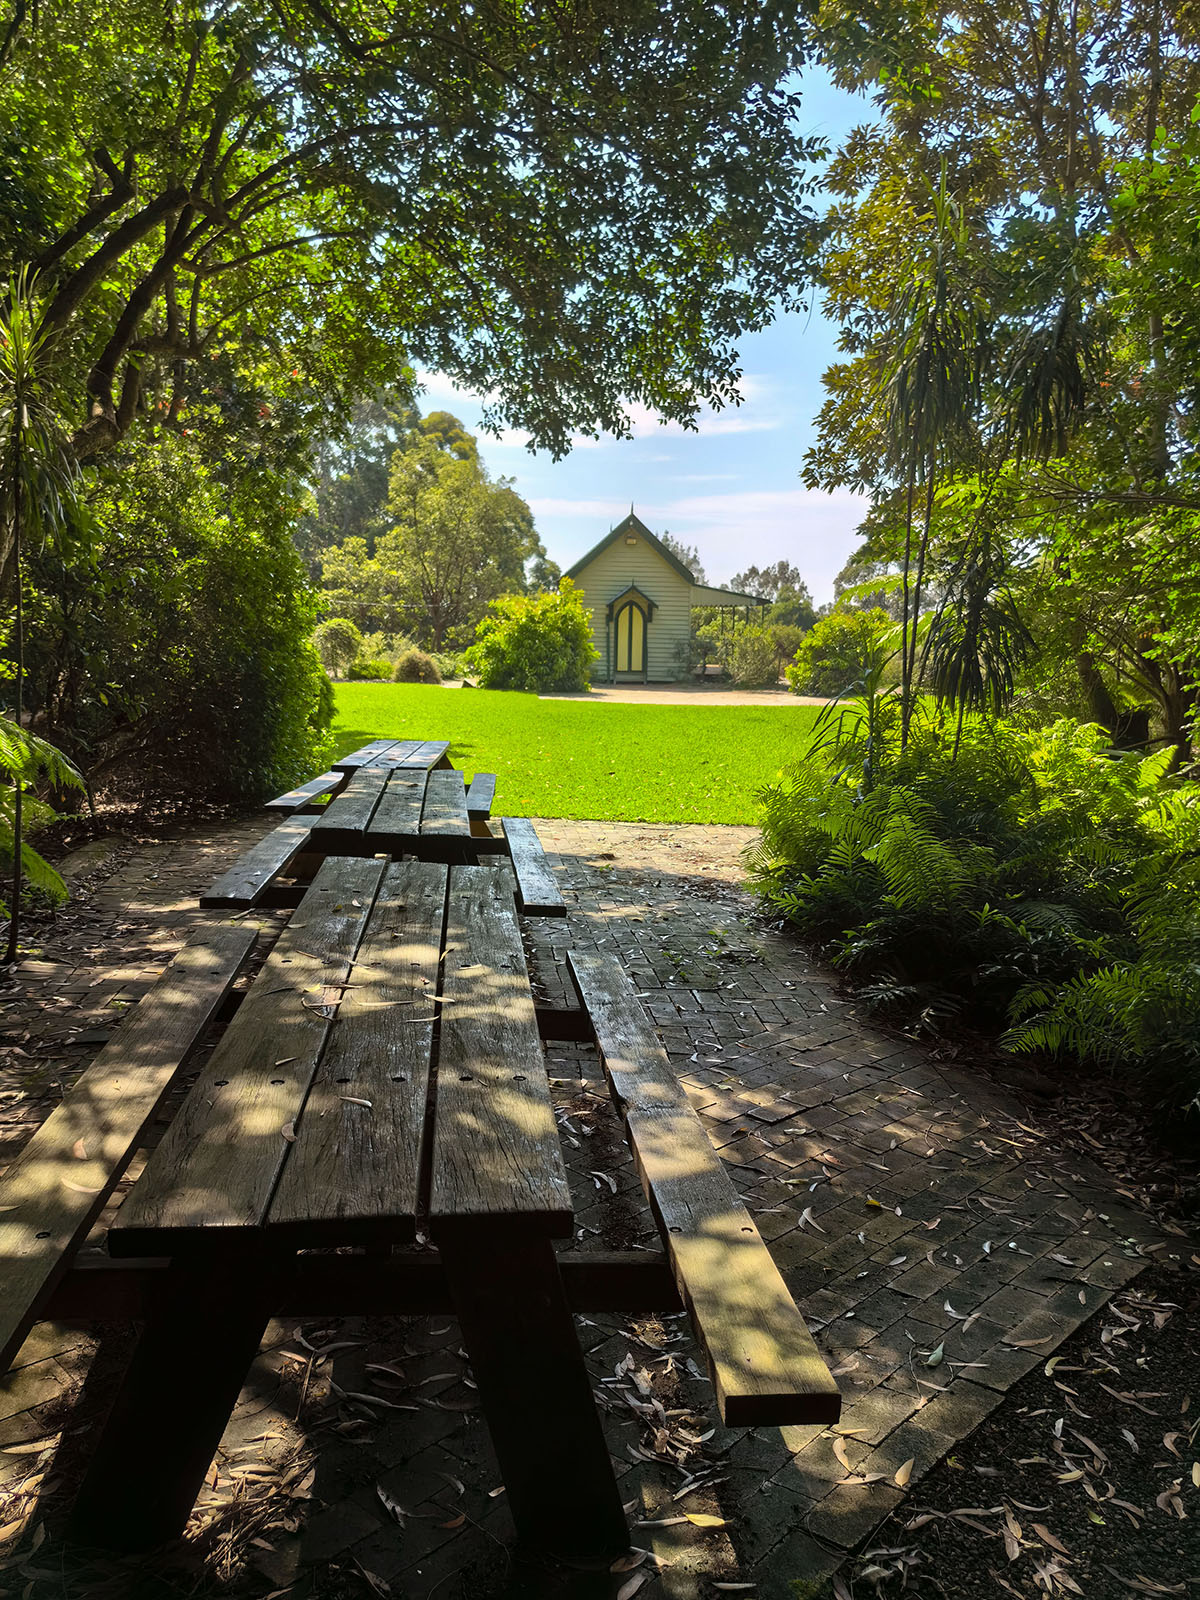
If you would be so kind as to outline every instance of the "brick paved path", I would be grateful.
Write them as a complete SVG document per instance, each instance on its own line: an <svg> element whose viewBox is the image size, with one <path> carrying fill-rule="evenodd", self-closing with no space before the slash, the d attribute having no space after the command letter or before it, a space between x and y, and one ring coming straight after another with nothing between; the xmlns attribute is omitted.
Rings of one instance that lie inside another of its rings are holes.
<svg viewBox="0 0 1200 1600"><path fill-rule="evenodd" d="M616 1575L545 1575L513 1561L502 1490L455 1327L448 1319L271 1325L190 1530L185 1577L157 1577L153 1594L379 1595L444 1600L525 1595L609 1596L641 1576L644 1599L710 1595L713 1583L752 1583L759 1600L811 1595L933 1465L1144 1262L1147 1251L1173 1248L1087 1164L1058 1152L1027 1112L981 1079L950 1071L868 1025L790 940L764 931L738 884L737 854L753 830L543 821L537 827L561 874L572 915L529 925L534 977L549 1000L566 1002L565 949L593 943L621 954L694 1102L827 1353L847 1400L839 1429L729 1430L714 1426L708 1383L683 1318L579 1319L643 1564ZM195 893L268 824L255 819L206 833L120 848L83 880L78 917L0 992L0 1015L10 1058L0 1084L0 1134L10 1155L197 920ZM41 1326L0 1392L0 1546L31 1595L133 1593L128 1570L48 1564L58 1504L72 1480L81 1430L92 1425L105 1361L75 1409L93 1346L81 1332ZM548 1059L573 1178L581 1249L654 1244L656 1236L590 1049L552 1045Z"/></svg>

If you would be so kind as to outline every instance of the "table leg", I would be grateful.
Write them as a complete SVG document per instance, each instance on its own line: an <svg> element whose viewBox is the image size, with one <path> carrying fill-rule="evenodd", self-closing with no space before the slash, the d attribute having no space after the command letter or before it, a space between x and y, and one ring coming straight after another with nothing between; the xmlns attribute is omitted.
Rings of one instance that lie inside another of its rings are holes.
<svg viewBox="0 0 1200 1600"><path fill-rule="evenodd" d="M232 1261L220 1264L181 1262L167 1271L84 1478L66 1529L74 1542L121 1551L146 1550L181 1535L273 1310L266 1274L259 1265Z"/></svg>
<svg viewBox="0 0 1200 1600"><path fill-rule="evenodd" d="M591 1385L549 1239L499 1241L454 1228L436 1237L520 1540L533 1548L568 1560L609 1559L628 1548L629 1535Z"/></svg>

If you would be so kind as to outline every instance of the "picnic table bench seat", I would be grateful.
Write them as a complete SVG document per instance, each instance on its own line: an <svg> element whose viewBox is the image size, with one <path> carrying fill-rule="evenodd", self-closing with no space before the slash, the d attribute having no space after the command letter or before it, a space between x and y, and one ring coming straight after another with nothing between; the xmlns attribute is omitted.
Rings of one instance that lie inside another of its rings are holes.
<svg viewBox="0 0 1200 1600"><path fill-rule="evenodd" d="M321 809L317 803L339 790L345 781L346 773L339 771L329 771L314 778L281 795L266 802L265 810L282 811L291 814L299 812L311 814Z"/></svg>
<svg viewBox="0 0 1200 1600"><path fill-rule="evenodd" d="M215 1019L254 946L256 933L243 927L217 926L195 932L145 996L123 1018L115 1034L22 1149L0 1181L0 1248L4 1293L0 1300L0 1373L6 1370L34 1323L42 1318L57 1284L111 1194L181 1065Z"/></svg>
<svg viewBox="0 0 1200 1600"><path fill-rule="evenodd" d="M487 773L476 773L467 791L466 801L469 820L473 823L486 822L490 817L495 797L496 775Z"/></svg>
<svg viewBox="0 0 1200 1600"><path fill-rule="evenodd" d="M525 914L541 916L566 916L567 908L555 877L533 825L527 818L501 818L501 825L510 856L517 887L518 905Z"/></svg>
<svg viewBox="0 0 1200 1600"><path fill-rule="evenodd" d="M722 1420L730 1427L836 1422L840 1414L840 1393L780 1273L682 1087L621 965L610 955L568 951L568 960L615 1101L624 1117L626 1132L645 1192L659 1226L678 1287L708 1361Z"/></svg>

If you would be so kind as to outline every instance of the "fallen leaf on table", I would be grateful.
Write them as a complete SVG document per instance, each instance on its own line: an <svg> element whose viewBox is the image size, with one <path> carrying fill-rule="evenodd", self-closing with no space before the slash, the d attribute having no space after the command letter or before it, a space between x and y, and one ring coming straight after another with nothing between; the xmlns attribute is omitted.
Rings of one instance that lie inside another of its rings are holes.
<svg viewBox="0 0 1200 1600"><path fill-rule="evenodd" d="M915 1458L910 1458L898 1468L894 1476L894 1481L897 1486L903 1488L909 1483L915 1463Z"/></svg>
<svg viewBox="0 0 1200 1600"><path fill-rule="evenodd" d="M284 1140L290 1143L296 1141L295 1122L290 1120L281 1125L280 1133Z"/></svg>
<svg viewBox="0 0 1200 1600"><path fill-rule="evenodd" d="M361 1097L345 1095L340 1095L338 1098L342 1101L349 1104L359 1105L369 1109L372 1109L372 1101Z"/></svg>
<svg viewBox="0 0 1200 1600"><path fill-rule="evenodd" d="M72 1148L72 1154L75 1159L82 1160L87 1160L87 1153L84 1140L80 1138L74 1144Z"/></svg>

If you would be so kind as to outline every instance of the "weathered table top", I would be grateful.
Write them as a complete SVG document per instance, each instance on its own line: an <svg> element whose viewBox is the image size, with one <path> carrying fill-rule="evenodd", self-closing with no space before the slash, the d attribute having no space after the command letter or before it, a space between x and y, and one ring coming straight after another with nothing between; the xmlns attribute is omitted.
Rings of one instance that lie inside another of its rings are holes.
<svg viewBox="0 0 1200 1600"><path fill-rule="evenodd" d="M328 857L119 1214L109 1240L113 1254L173 1254L203 1240L249 1234L297 1247L410 1240L426 1215L432 1231L495 1222L506 1230L565 1236L571 1231L571 1207L507 862L470 866ZM428 1093L435 1067L439 1076L436 1098Z"/></svg>

